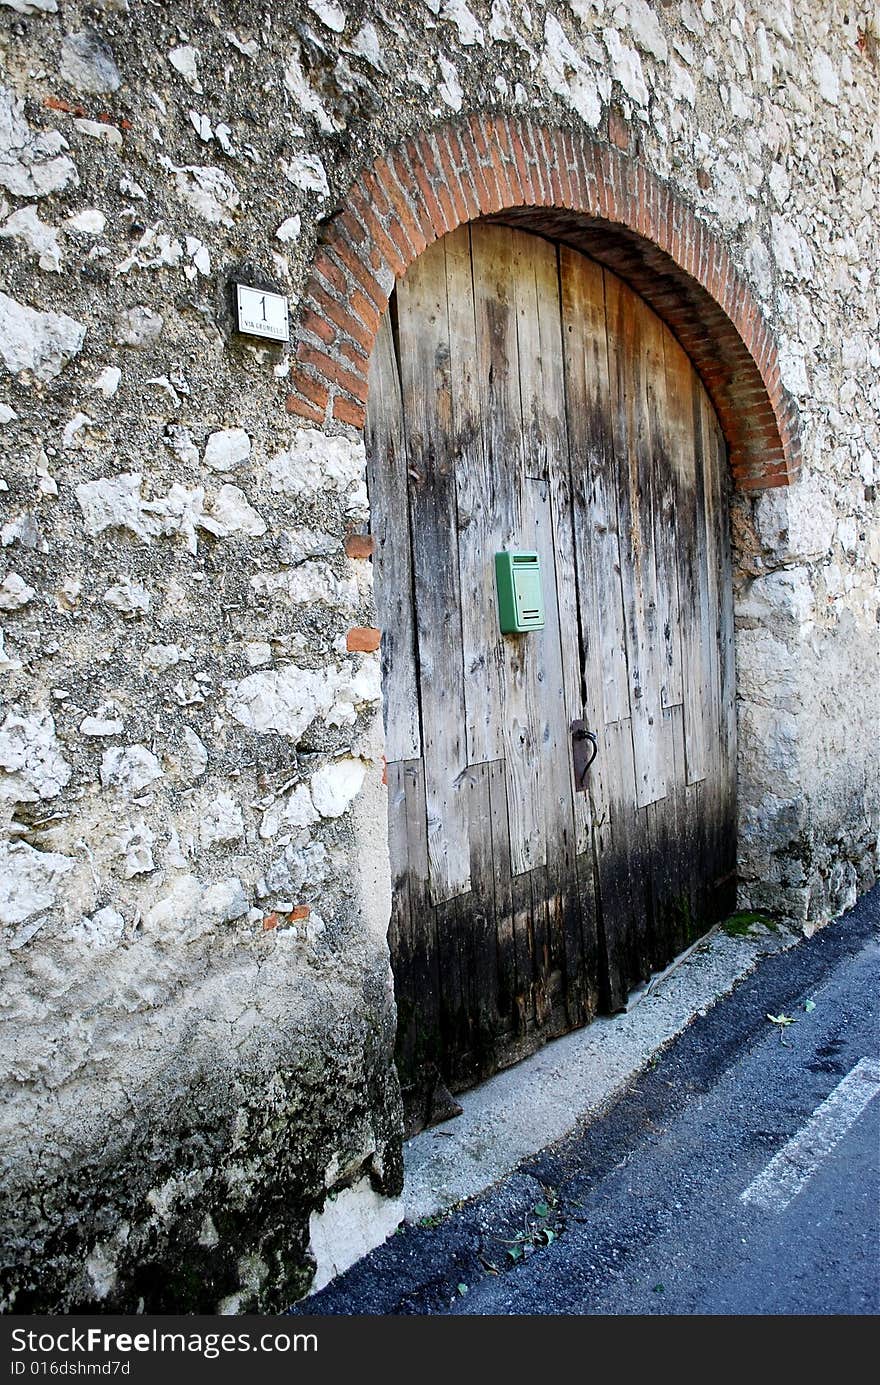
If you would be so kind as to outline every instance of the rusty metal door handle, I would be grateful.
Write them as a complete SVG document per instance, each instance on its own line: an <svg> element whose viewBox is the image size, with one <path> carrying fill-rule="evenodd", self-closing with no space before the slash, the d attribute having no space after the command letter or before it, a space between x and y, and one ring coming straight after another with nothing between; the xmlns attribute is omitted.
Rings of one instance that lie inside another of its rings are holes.
<svg viewBox="0 0 880 1385"><path fill-rule="evenodd" d="M586 792L587 788L586 778L590 767L598 755L599 747L596 735L587 728L586 723L582 720L575 720L571 724L573 764L576 790ZM592 752L588 757L587 749L588 745L592 747Z"/></svg>

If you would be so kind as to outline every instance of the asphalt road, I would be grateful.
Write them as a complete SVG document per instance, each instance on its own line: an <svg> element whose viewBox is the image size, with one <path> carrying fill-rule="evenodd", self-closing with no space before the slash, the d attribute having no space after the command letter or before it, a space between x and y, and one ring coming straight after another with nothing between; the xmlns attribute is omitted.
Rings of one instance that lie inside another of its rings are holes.
<svg viewBox="0 0 880 1385"><path fill-rule="evenodd" d="M880 985L880 887L862 900L849 915L791 950L771 957L667 1048L603 1117L532 1159L497 1187L429 1225L409 1226L322 1292L297 1306L297 1314L633 1315L865 1315L880 1312ZM769 1014L795 1023L772 1023Z"/></svg>

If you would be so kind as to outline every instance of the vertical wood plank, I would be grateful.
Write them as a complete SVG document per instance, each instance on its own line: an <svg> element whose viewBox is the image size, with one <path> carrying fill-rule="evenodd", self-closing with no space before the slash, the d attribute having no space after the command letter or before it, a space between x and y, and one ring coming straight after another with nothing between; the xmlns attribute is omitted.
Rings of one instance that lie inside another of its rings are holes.
<svg viewBox="0 0 880 1385"><path fill-rule="evenodd" d="M675 421L671 416L666 380L667 339L671 335L665 326L660 323L660 338L652 352L651 367L646 380L649 422L653 462L653 520L655 556L657 575L657 622L660 639L660 701L663 708L679 705L682 701L681 620L678 595L677 520L679 501L679 463L674 450L680 445Z"/></svg>
<svg viewBox="0 0 880 1385"><path fill-rule="evenodd" d="M368 489L371 513L371 530L375 540L373 560L374 596L382 635L381 656L386 753L389 762L420 757L421 751L407 483L406 441L398 369L389 311L384 314L369 366L369 392L365 432Z"/></svg>
<svg viewBox="0 0 880 1385"><path fill-rule="evenodd" d="M402 395L408 442L410 515L413 540L413 571L418 643L422 736L425 768L429 873L432 898L438 903L468 890L470 881L468 826L459 791L461 775L467 763L461 633L461 601L457 563L454 559L457 528L455 456L450 446L451 424L450 350L444 242L440 240L417 260L397 289L399 301L399 344Z"/></svg>
<svg viewBox="0 0 880 1385"><path fill-rule="evenodd" d="M645 376L662 345L662 337L647 307L615 276L605 272L608 361L613 442L618 466L618 518L622 557L621 569L634 760L635 803L641 808L665 794L665 786L657 727L660 719L660 656L657 625L656 575L653 546L653 502L652 463Z"/></svg>
<svg viewBox="0 0 880 1385"><path fill-rule="evenodd" d="M497 500L498 491L508 480L499 470L498 463L513 462L514 457L500 458L487 445L485 362L478 362L470 226L464 225L445 238L450 344L450 378L453 430L450 444L456 463L458 558L461 588L465 595L461 609L467 763L472 764L495 760L503 755L503 739L500 715L503 644L499 628L495 587L494 554L506 538Z"/></svg>
<svg viewBox="0 0 880 1385"><path fill-rule="evenodd" d="M475 224L472 229L472 246L477 358L484 396L484 435L488 464L493 480L498 523L499 548L525 548L523 437L515 290L519 241L523 238L505 227ZM499 714L508 782L508 805L512 868L516 875L546 863L546 844L540 802L539 747L535 731L539 715L538 652L531 636L503 635Z"/></svg>
<svg viewBox="0 0 880 1385"><path fill-rule="evenodd" d="M571 465L578 592L581 614L586 714L594 729L629 716L626 641L621 586L621 554L617 514L618 473L611 437L604 276L600 266L562 245L559 250L567 416Z"/></svg>
<svg viewBox="0 0 880 1385"><path fill-rule="evenodd" d="M706 752L703 705L706 693L705 661L702 640L702 625L699 530L702 526L702 442L696 438L693 402L694 378L693 367L678 343L670 335L663 339L671 457L676 470L677 507L676 512L677 583L679 608L687 782L692 783L706 776Z"/></svg>
<svg viewBox="0 0 880 1385"><path fill-rule="evenodd" d="M510 837L508 820L506 776L504 762L499 759L489 764L489 806L491 825L495 903L496 941L498 961L498 1005L500 1027L508 1032L515 1033L517 1028L517 960L510 852Z"/></svg>
<svg viewBox="0 0 880 1385"><path fill-rule="evenodd" d="M569 1014L580 1015L585 1011L584 964L578 904L576 859L578 852L574 799L587 797L573 792L570 730L567 715L561 612L558 604L554 555L555 534L548 481L532 478L527 483L528 505L532 520L535 550L539 553L544 576L546 621L544 630L538 633L540 660L538 679L541 692L538 734L541 750L540 779L547 849L544 889L548 902L548 924L553 965L562 970ZM577 627L566 635L576 647ZM554 470L560 471L558 462L549 461Z"/></svg>

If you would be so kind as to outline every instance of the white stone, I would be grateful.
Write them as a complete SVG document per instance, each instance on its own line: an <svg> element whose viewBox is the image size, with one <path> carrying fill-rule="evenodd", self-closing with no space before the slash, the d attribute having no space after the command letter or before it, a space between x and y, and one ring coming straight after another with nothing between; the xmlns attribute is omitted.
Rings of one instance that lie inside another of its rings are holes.
<svg viewBox="0 0 880 1385"><path fill-rule="evenodd" d="M306 828L319 820L319 815L312 800L308 786L301 784L294 787L288 795L277 798L263 814L259 831L260 838L271 839L284 832Z"/></svg>
<svg viewBox="0 0 880 1385"><path fill-rule="evenodd" d="M828 494L817 477L807 475L790 487L772 489L761 493L755 509L756 528L763 544L777 562L809 562L825 557L830 551L834 539L837 513L833 498Z"/></svg>
<svg viewBox="0 0 880 1385"><path fill-rule="evenodd" d="M66 229L70 231L91 236L101 236L106 228L106 217L100 210L93 208L87 208L74 215L67 218L64 224Z"/></svg>
<svg viewBox="0 0 880 1385"><path fill-rule="evenodd" d="M5 649L5 633L0 627L0 670L9 673L21 670L23 666L22 662L18 659L9 655Z"/></svg>
<svg viewBox="0 0 880 1385"><path fill-rule="evenodd" d="M275 455L269 462L266 469L271 490L297 495L314 495L326 489L342 492L352 481L361 479L366 463L366 456L363 440L359 438L355 441L347 437L330 437L315 429L302 429L295 433L288 449Z"/></svg>
<svg viewBox="0 0 880 1385"><path fill-rule="evenodd" d="M121 148L123 143L122 132L115 126L106 122L80 118L74 121L74 128L80 133L99 142L107 144L113 147Z"/></svg>
<svg viewBox="0 0 880 1385"><path fill-rule="evenodd" d="M81 351L86 333L85 326L67 315L40 311L19 303L0 291L0 355L7 370L16 375L31 374L36 380L46 381L60 374L65 365Z"/></svg>
<svg viewBox="0 0 880 1385"><path fill-rule="evenodd" d="M301 232L301 217L297 214L284 220L279 226L276 231L276 237L284 243L287 243L298 240Z"/></svg>
<svg viewBox="0 0 880 1385"><path fill-rule="evenodd" d="M305 114L314 115L320 129L325 133L331 133L337 128L310 84L302 68L299 48L297 44L289 57L284 72L284 83L287 90Z"/></svg>
<svg viewBox="0 0 880 1385"><path fill-rule="evenodd" d="M55 228L41 221L38 216L34 207L30 205L13 212L0 226L0 237L18 240L38 258L39 267L46 272L59 272L61 268L62 253Z"/></svg>
<svg viewBox="0 0 880 1385"><path fill-rule="evenodd" d="M212 166L185 166L174 171L177 191L194 210L212 224L233 225L230 214L238 207L240 200L239 193L229 175L219 168Z"/></svg>
<svg viewBox="0 0 880 1385"><path fill-rule="evenodd" d="M169 52L168 57L169 62L182 77L189 87L198 94L202 94L203 88L198 76L197 63L199 55L198 50L188 44L179 46Z"/></svg>
<svg viewBox="0 0 880 1385"><path fill-rule="evenodd" d="M461 111L463 103L463 89L455 66L444 54L439 54L437 60L442 76L442 80L437 87L438 94L443 102L454 111Z"/></svg>
<svg viewBox="0 0 880 1385"><path fill-rule="evenodd" d="M102 478L93 482L80 483L75 489L75 494L83 514L86 533L93 538L107 529L124 528L148 541L149 535L142 518L140 493L141 477L140 473L125 473L115 478Z"/></svg>
<svg viewBox="0 0 880 1385"><path fill-rule="evenodd" d="M778 207L782 207L788 199L790 192L790 179L785 166L775 161L771 166L767 179L770 190Z"/></svg>
<svg viewBox="0 0 880 1385"><path fill-rule="evenodd" d="M292 664L280 669L251 674L238 683L228 698L229 711L241 724L261 734L276 732L297 741L316 717L329 714L337 699L336 691L337 675L334 669L315 670L301 669Z"/></svg>
<svg viewBox="0 0 880 1385"><path fill-rule="evenodd" d="M162 770L157 757L143 745L133 745L128 747L113 747L103 753L100 770L100 778L103 788L112 788L127 798L138 794L162 777Z"/></svg>
<svg viewBox="0 0 880 1385"><path fill-rule="evenodd" d="M258 573L250 579L251 588L258 595L283 599L294 605L322 603L337 606L341 609L352 610L358 601L357 581L353 578L338 578L326 563L306 561L291 569L277 573Z"/></svg>
<svg viewBox="0 0 880 1385"><path fill-rule="evenodd" d="M547 86L578 114L588 127L596 129L601 117L602 107L597 82L592 71L571 44L559 22L552 13L548 13L545 20L544 34L545 44L539 67L540 74Z"/></svg>
<svg viewBox="0 0 880 1385"><path fill-rule="evenodd" d="M132 823L124 824L116 833L114 839L117 851L123 858L121 873L124 879L131 879L137 876L151 873L156 867L152 851L154 843L154 835L144 820L140 819Z"/></svg>
<svg viewBox="0 0 880 1385"><path fill-rule="evenodd" d="M261 667L271 662L272 656L272 649L269 643L262 641L254 641L246 644L244 648L245 658L249 666L253 668Z"/></svg>
<svg viewBox="0 0 880 1385"><path fill-rule="evenodd" d="M200 139L206 143L210 142L214 135L213 128L209 118L206 114L190 109L188 115L191 123Z"/></svg>
<svg viewBox="0 0 880 1385"><path fill-rule="evenodd" d="M772 572L755 578L737 602L737 616L759 620L778 629L786 622L796 625L799 635L804 633L815 618L815 600L807 567L794 567Z"/></svg>
<svg viewBox="0 0 880 1385"><path fill-rule="evenodd" d="M144 664L155 673L161 673L178 664L181 658L180 650L176 644L160 645L149 645L144 652Z"/></svg>
<svg viewBox="0 0 880 1385"><path fill-rule="evenodd" d="M525 41L517 29L513 17L510 0L493 0L489 25L489 37L496 43L515 43L525 47ZM502 77L505 88L508 84Z"/></svg>
<svg viewBox="0 0 880 1385"><path fill-rule="evenodd" d="M127 616L136 616L148 614L151 603L151 596L147 589L139 584L126 581L113 586L106 590L103 598L104 602Z"/></svg>
<svg viewBox="0 0 880 1385"><path fill-rule="evenodd" d="M57 0L0 0L0 3L18 13L26 15L37 13L57 13Z"/></svg>
<svg viewBox="0 0 880 1385"><path fill-rule="evenodd" d="M10 572L0 585L0 611L12 611L20 609L29 603L36 594L35 588L29 586L18 573Z"/></svg>
<svg viewBox="0 0 880 1385"><path fill-rule="evenodd" d="M813 54L812 65L813 75L820 94L825 101L832 105L837 105L839 101L840 89L838 76L828 55L820 49Z"/></svg>
<svg viewBox="0 0 880 1385"><path fill-rule="evenodd" d="M259 44L255 37L243 42L233 31L227 31L225 35L230 44L245 56L252 60L255 59L259 51Z"/></svg>
<svg viewBox="0 0 880 1385"><path fill-rule="evenodd" d="M0 842L0 923L11 925L18 924L55 905L60 880L76 864L72 859L58 853L35 849L23 842Z"/></svg>
<svg viewBox="0 0 880 1385"><path fill-rule="evenodd" d="M307 881L313 887L320 886L328 876L329 868L328 854L322 842L313 842L303 846L292 843L285 847L283 853L273 861L266 874L265 882L268 892L296 896Z"/></svg>
<svg viewBox="0 0 880 1385"><path fill-rule="evenodd" d="M346 24L346 15L341 5L334 0L307 0L310 10L330 29L336 33L342 33Z"/></svg>
<svg viewBox="0 0 880 1385"><path fill-rule="evenodd" d="M624 45L617 31L610 28L605 28L602 35L610 59L613 78L620 83L627 95L639 106L646 106L648 102L648 93L639 56L635 50Z"/></svg>
<svg viewBox="0 0 880 1385"><path fill-rule="evenodd" d="M198 926L196 922L203 893L202 885L194 875L187 874L175 879L167 894L162 895L143 915L142 926L145 935L177 942L191 941L210 928L208 921Z"/></svg>
<svg viewBox="0 0 880 1385"><path fill-rule="evenodd" d="M107 366L103 369L92 383L92 389L100 392L105 399L113 397L117 390L121 381L122 373L118 367Z"/></svg>
<svg viewBox="0 0 880 1385"><path fill-rule="evenodd" d="M329 187L325 167L319 156L301 153L286 161L282 161L282 169L289 182L302 190L314 192L321 198L329 197Z"/></svg>
<svg viewBox="0 0 880 1385"><path fill-rule="evenodd" d="M232 922L247 913L250 906L250 901L240 879L236 877L230 877L208 886L203 892L199 905L199 913L214 923Z"/></svg>
<svg viewBox="0 0 880 1385"><path fill-rule="evenodd" d="M440 11L440 17L454 24L458 32L458 41L463 47L485 44L485 36L482 26L467 6L464 0L443 0Z"/></svg>
<svg viewBox="0 0 880 1385"><path fill-rule="evenodd" d="M122 709L115 700L110 699L96 709L94 714L85 717L79 726L80 733L87 736L98 737L120 734L124 729L124 715Z"/></svg>
<svg viewBox="0 0 880 1385"><path fill-rule="evenodd" d="M62 451L70 450L74 445L74 440L76 436L82 429L92 425L93 421L90 416L82 412L78 412L68 421L62 433L61 444Z"/></svg>
<svg viewBox="0 0 880 1385"><path fill-rule="evenodd" d="M118 186L120 193L124 196L130 197L136 200L146 200L147 196L146 191L137 183L128 177L124 177L120 179Z"/></svg>
<svg viewBox="0 0 880 1385"><path fill-rule="evenodd" d="M20 707L13 707L7 714L0 728L0 799L13 802L34 802L53 798L65 788L71 778L72 768L62 754L56 734L54 718L46 711L27 712Z"/></svg>
<svg viewBox="0 0 880 1385"><path fill-rule="evenodd" d="M169 536L177 535L184 539L189 553L197 553L196 531L203 521L204 490L200 487L189 489L176 482L165 497L141 503L141 518L147 534Z"/></svg>
<svg viewBox="0 0 880 1385"><path fill-rule="evenodd" d="M0 185L17 197L41 197L78 183L76 165L62 151L69 147L59 131L32 132L24 116L24 101L4 87L0 87Z"/></svg>
<svg viewBox="0 0 880 1385"><path fill-rule="evenodd" d="M85 916L80 919L79 923L70 929L70 933L73 938L96 950L102 950L114 947L123 936L125 929L125 920L122 914L108 905L96 911L93 916Z"/></svg>
<svg viewBox="0 0 880 1385"><path fill-rule="evenodd" d="M378 71L384 72L386 68L377 31L373 23L366 19L361 26L351 45L351 51L364 59Z"/></svg>
<svg viewBox="0 0 880 1385"><path fill-rule="evenodd" d="M208 849L217 844L227 844L239 841L244 836L244 823L241 810L234 797L228 793L221 793L202 809L199 827L199 839L202 849Z"/></svg>
<svg viewBox="0 0 880 1385"><path fill-rule="evenodd" d="M179 240L151 227L146 230L130 255L117 266L117 273L128 273L134 269L156 270L166 266L176 267L183 257L183 246Z"/></svg>
<svg viewBox="0 0 880 1385"><path fill-rule="evenodd" d="M628 0L629 26L637 46L661 62L666 62L668 55L668 43L654 8L643 0Z"/></svg>
<svg viewBox="0 0 880 1385"><path fill-rule="evenodd" d="M18 414L8 405L4 403L0 403L0 425L4 425L18 420Z"/></svg>
<svg viewBox="0 0 880 1385"><path fill-rule="evenodd" d="M311 776L310 783L311 796L315 807L322 817L335 818L344 813L363 786L366 770L363 760L345 757L332 762Z"/></svg>
<svg viewBox="0 0 880 1385"><path fill-rule="evenodd" d="M203 515L200 521L200 527L223 539L240 533L250 537L261 537L266 531L267 527L265 522L256 510L250 505L242 491L232 484L225 484L220 489L211 506L210 513Z"/></svg>
<svg viewBox="0 0 880 1385"><path fill-rule="evenodd" d="M231 472L248 460L251 452L251 441L246 431L240 428L217 430L208 436L203 459L204 464L213 470L223 472Z"/></svg>
<svg viewBox="0 0 880 1385"><path fill-rule="evenodd" d="M66 35L62 41L59 67L61 76L78 90L96 94L112 93L120 88L121 78L111 50L94 30L85 30Z"/></svg>
<svg viewBox="0 0 880 1385"><path fill-rule="evenodd" d="M207 749L202 741L194 730L188 726L183 729L183 742L189 757L189 763L190 775L193 780L200 778L207 768L209 757Z"/></svg>
<svg viewBox="0 0 880 1385"><path fill-rule="evenodd" d="M774 254L780 269L798 278L813 278L813 258L807 241L794 224L786 217L775 212L771 218Z"/></svg>
<svg viewBox="0 0 880 1385"><path fill-rule="evenodd" d="M164 319L162 315L145 305L136 305L117 314L114 324L114 340L116 344L130 347L134 349L142 349L152 346L158 341L164 326Z"/></svg>
<svg viewBox="0 0 880 1385"><path fill-rule="evenodd" d="M41 450L35 468L37 479L38 492L43 495L58 496L58 486L48 469L48 459L45 452Z"/></svg>
<svg viewBox="0 0 880 1385"><path fill-rule="evenodd" d="M691 75L684 66L673 60L669 63L669 88L671 96L677 101L684 101L693 108L696 103L696 88L695 83Z"/></svg>

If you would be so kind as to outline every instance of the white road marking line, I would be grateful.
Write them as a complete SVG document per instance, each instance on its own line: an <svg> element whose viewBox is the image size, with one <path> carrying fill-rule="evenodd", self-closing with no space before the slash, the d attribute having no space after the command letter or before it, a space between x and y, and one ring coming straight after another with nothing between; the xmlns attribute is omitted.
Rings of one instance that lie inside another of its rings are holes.
<svg viewBox="0 0 880 1385"><path fill-rule="evenodd" d="M803 1128L776 1154L766 1167L740 1196L740 1201L771 1211L783 1211L809 1180L880 1089L880 1061L863 1058L846 1076L815 1111Z"/></svg>

